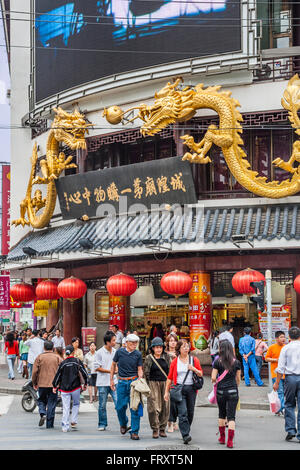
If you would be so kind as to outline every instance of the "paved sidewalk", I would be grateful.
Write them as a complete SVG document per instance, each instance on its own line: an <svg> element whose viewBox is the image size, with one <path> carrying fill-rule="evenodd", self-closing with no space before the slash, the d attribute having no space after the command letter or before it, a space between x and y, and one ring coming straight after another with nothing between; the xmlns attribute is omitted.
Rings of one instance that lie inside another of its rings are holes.
<svg viewBox="0 0 300 470"><path fill-rule="evenodd" d="M241 408L244 409L252 409L269 410L268 396L267 395L269 391L268 382L268 378L262 378L267 386L265 387L258 387L252 379L251 382L251 387L246 387L243 380L239 388ZM0 353L0 393L15 394L22 394L21 388L26 381L16 370L16 365L15 368L15 380L8 379L8 367L4 355ZM198 394L196 406L203 406L207 407L211 406L207 399L207 397L210 392L212 387L209 375L205 375L204 380L204 387ZM209 368L205 368L205 374L209 374ZM86 391L83 396L88 400L88 395Z"/></svg>

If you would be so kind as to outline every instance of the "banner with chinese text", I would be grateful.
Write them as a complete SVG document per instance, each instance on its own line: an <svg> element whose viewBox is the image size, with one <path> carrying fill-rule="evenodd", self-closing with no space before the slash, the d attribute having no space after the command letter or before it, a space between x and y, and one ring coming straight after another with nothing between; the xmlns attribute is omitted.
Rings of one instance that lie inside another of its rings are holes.
<svg viewBox="0 0 300 470"><path fill-rule="evenodd" d="M286 305L280 305L276 306L272 305L272 342L275 343L275 331L283 331L288 339L288 331L291 326L291 311L290 306ZM268 329L267 314L266 312L262 313L259 312L259 327L265 341L269 340L268 339Z"/></svg>
<svg viewBox="0 0 300 470"><path fill-rule="evenodd" d="M117 212L127 213L130 206L134 204L142 204L150 210L152 204L185 204L198 202L197 201L190 162L182 161L181 156L164 159L118 167L94 171L63 177L56 181L56 185L63 219L69 219L80 218L85 215L89 217L96 216L99 208L104 205L111 204ZM126 202L122 198L122 196L127 196Z"/></svg>
<svg viewBox="0 0 300 470"><path fill-rule="evenodd" d="M9 251L10 235L10 165L2 165L2 218L1 216L2 221L2 225L1 248L1 255L7 255Z"/></svg>

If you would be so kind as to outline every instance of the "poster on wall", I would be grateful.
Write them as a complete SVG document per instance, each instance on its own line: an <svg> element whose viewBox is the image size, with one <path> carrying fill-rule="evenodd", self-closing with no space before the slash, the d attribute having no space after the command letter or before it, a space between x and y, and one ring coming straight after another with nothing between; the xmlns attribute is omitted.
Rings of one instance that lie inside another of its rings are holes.
<svg viewBox="0 0 300 470"><path fill-rule="evenodd" d="M83 353L84 355L88 353L89 351L89 346L91 342L95 342L96 344L97 328L93 327L82 327L81 329L82 345Z"/></svg>
<svg viewBox="0 0 300 470"><path fill-rule="evenodd" d="M288 337L288 332L291 326L291 309L289 305L280 305L274 306L273 304L272 309L272 343L275 343L275 332L280 330L284 332L287 339ZM267 314L266 312L262 313L259 312L259 327L265 341L269 340L268 339L268 327Z"/></svg>
<svg viewBox="0 0 300 470"><path fill-rule="evenodd" d="M190 274L193 281L193 285L189 295L189 324L190 332L191 350L195 349L204 350L208 348L208 340L210 335L211 323L211 302L210 279L210 273L196 272Z"/></svg>

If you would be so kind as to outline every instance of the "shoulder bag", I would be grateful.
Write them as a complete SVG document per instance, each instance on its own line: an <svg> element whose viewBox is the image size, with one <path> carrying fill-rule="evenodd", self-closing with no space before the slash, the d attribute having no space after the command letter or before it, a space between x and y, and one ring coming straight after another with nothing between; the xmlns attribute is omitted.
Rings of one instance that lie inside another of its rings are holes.
<svg viewBox="0 0 300 470"><path fill-rule="evenodd" d="M217 384L226 376L229 371L227 370L225 370L217 379L215 385L214 383L213 389L208 396L208 399L211 404L216 404L217 402Z"/></svg>
<svg viewBox="0 0 300 470"><path fill-rule="evenodd" d="M165 372L161 367L152 354L150 354L150 356L153 361L157 366L165 377L168 378L167 374Z"/></svg>
<svg viewBox="0 0 300 470"><path fill-rule="evenodd" d="M204 381L202 376L198 376L194 371L192 376L193 380L193 388L194 390L198 390L202 389ZM194 360L192 357L192 363L194 366Z"/></svg>
<svg viewBox="0 0 300 470"><path fill-rule="evenodd" d="M176 403L180 403L182 400L182 389L184 385L188 375L190 371L188 369L182 384L177 384L173 386L170 390L170 399Z"/></svg>

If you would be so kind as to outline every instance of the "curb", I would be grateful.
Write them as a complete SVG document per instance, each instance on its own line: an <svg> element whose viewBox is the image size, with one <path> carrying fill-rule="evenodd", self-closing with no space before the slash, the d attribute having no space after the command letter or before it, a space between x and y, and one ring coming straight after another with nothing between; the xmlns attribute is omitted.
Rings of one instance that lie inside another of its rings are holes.
<svg viewBox="0 0 300 470"><path fill-rule="evenodd" d="M241 402L240 407L241 409L258 410L269 410L269 404L265 403L247 402ZM23 395L23 393L21 390L15 389L4 388L0 388L0 393L6 394ZM216 408L216 406L209 403L200 403L195 405L198 407L211 408ZM108 402L113 400L109 400L112 397L108 397Z"/></svg>

